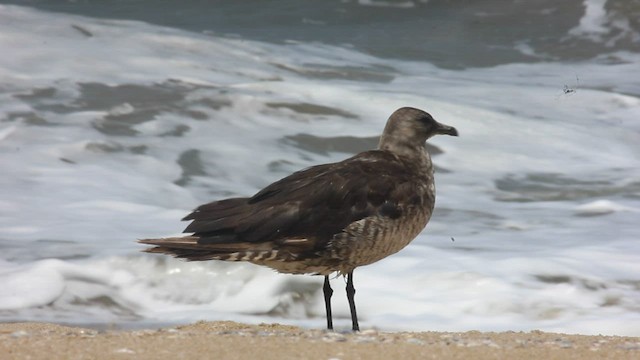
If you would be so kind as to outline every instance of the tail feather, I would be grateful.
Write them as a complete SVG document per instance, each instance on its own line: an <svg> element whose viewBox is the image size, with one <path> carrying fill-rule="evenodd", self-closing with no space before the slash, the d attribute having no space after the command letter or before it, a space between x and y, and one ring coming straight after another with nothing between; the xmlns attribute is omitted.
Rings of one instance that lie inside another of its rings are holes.
<svg viewBox="0 0 640 360"><path fill-rule="evenodd" d="M297 259L296 255L288 251L281 251L273 249L267 249L256 247L256 244L246 243L198 244L198 237L192 236L181 237L154 239L144 239L138 240L139 243L156 246L145 249L142 252L167 254L175 257L192 261L220 260L227 261L248 261L257 263L267 261L291 261Z"/></svg>
<svg viewBox="0 0 640 360"><path fill-rule="evenodd" d="M187 236L183 237L178 237L154 239L142 239L137 241L140 243L150 245L154 245L157 247L171 249L178 249L200 251L227 252L240 251L246 250L251 247L252 244L244 242L209 243L204 243L206 244L199 243L199 237L193 236Z"/></svg>
<svg viewBox="0 0 640 360"><path fill-rule="evenodd" d="M219 260L226 260L231 257L233 253L224 253L205 251L199 251L191 249L185 249L173 248L157 246L155 247L143 250L143 252L154 253L160 253L170 255L177 258L184 259L191 261Z"/></svg>

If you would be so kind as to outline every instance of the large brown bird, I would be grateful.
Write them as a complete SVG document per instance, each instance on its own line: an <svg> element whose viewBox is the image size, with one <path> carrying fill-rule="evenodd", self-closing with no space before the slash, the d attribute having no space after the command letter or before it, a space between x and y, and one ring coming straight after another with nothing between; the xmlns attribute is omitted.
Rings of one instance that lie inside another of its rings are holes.
<svg viewBox="0 0 640 360"><path fill-rule="evenodd" d="M329 275L335 272L347 276L347 295L350 307L353 331L359 330L354 298L353 271L357 267L373 263L399 251L411 242L424 228L432 215L435 199L433 166L424 142L434 135L443 134L457 136L457 130L453 127L437 123L430 114L418 109L405 107L397 110L389 118L376 150L366 151L340 162L315 166L294 173L266 187L251 197L225 199L201 205L182 220L193 220L183 232L194 233L190 236L155 239L145 239L138 242L156 246L145 250L151 253L162 253L194 261L212 260L245 261L269 267L283 273L324 275L324 294L328 330L333 328L330 299L333 292L329 282Z"/></svg>

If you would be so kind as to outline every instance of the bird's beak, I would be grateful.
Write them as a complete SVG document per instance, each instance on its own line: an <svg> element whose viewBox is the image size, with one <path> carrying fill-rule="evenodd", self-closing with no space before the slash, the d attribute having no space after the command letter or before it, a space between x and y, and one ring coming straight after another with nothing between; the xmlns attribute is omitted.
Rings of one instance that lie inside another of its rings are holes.
<svg viewBox="0 0 640 360"><path fill-rule="evenodd" d="M458 132L457 129L451 126L446 125L439 123L437 124L436 133L438 134L454 136L458 136Z"/></svg>

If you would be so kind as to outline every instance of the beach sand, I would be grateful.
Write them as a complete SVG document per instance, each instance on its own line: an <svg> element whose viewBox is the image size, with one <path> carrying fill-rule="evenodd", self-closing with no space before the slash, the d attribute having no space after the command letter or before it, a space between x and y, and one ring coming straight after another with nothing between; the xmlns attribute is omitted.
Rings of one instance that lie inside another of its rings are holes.
<svg viewBox="0 0 640 360"><path fill-rule="evenodd" d="M250 325L231 322L200 322L190 325L150 330L123 330L103 331L45 323L0 323L0 359L289 359L506 359L640 359L640 338L632 337L568 335L536 331L495 333L477 332L452 333L438 332L385 332L366 330L356 334L307 329L274 324Z"/></svg>

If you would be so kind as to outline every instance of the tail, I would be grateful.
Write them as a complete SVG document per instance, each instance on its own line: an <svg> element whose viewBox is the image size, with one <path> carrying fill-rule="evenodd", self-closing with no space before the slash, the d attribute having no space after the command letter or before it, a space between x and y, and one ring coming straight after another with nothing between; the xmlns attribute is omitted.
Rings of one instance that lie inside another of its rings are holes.
<svg viewBox="0 0 640 360"><path fill-rule="evenodd" d="M167 254L175 257L192 261L219 260L236 261L249 260L249 258L244 259L247 255L255 253L255 251L250 250L246 244L237 243L223 244L217 244L214 246L203 244L198 244L198 237L194 236L187 236L183 237L178 237L155 239L146 239L138 240L139 243L156 246L145 249L142 252Z"/></svg>
<svg viewBox="0 0 640 360"><path fill-rule="evenodd" d="M250 249L250 243L239 241L234 229L243 219L247 210L247 198L233 198L202 205L182 220L192 220L191 224L183 231L194 233L190 236L138 240L139 243L156 246L143 250L144 252L165 254L192 261L219 260L241 260Z"/></svg>
<svg viewBox="0 0 640 360"><path fill-rule="evenodd" d="M298 257L290 252L273 249L258 249L255 244L241 243L215 244L216 245L203 244L198 244L199 237L194 236L187 236L183 237L179 237L155 239L142 239L137 241L140 243L155 246L142 250L142 252L167 254L177 258L193 261L221 260L226 261L247 261L258 263L275 260L282 261L293 261Z"/></svg>

